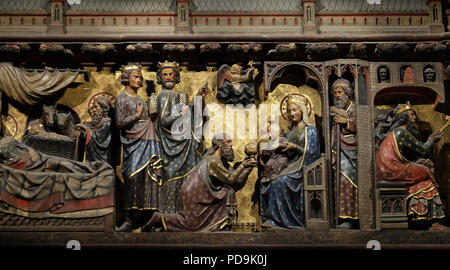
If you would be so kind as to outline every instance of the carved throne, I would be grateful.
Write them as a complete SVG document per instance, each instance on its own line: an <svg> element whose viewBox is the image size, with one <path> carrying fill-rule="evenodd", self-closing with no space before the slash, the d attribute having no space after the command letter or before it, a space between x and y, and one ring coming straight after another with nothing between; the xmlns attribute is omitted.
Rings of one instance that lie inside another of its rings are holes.
<svg viewBox="0 0 450 270"><path fill-rule="evenodd" d="M304 174L305 178L304 184L305 200L305 206L306 228L309 229L315 229L328 230L329 226L328 215L328 211L326 177L326 160L323 154L320 158L305 168Z"/></svg>
<svg viewBox="0 0 450 270"><path fill-rule="evenodd" d="M381 229L408 229L407 206L407 193L406 186L405 182L401 181L392 182L386 181L378 181L376 185L378 194L378 203L379 215L381 222Z"/></svg>

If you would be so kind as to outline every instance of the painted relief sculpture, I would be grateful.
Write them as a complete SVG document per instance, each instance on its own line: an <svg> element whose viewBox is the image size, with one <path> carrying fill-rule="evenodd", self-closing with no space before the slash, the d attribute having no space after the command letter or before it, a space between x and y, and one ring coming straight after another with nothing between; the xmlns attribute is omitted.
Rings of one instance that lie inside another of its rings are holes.
<svg viewBox="0 0 450 270"><path fill-rule="evenodd" d="M378 74L377 72L378 79L378 83L390 83L391 81L390 77L390 73L389 68L385 66L382 66L378 68Z"/></svg>
<svg viewBox="0 0 450 270"><path fill-rule="evenodd" d="M219 68L217 79L218 90L216 96L217 100L225 104L242 104L246 106L255 102L255 94L254 77L255 69L251 66L243 71L243 67L238 64L233 64L230 69L229 65L224 65Z"/></svg>
<svg viewBox="0 0 450 270"><path fill-rule="evenodd" d="M147 214L151 214L153 210L159 210L159 195L161 184L160 172L161 162L160 141L157 135L146 103L142 98L137 95L137 91L142 85L143 80L140 65L128 65L123 68L122 73L121 82L126 88L117 95L115 102L115 117L116 125L120 130L120 141L122 145L122 161L121 172L124 179L125 191L125 197L124 204L126 220L117 230L121 232L129 232L136 228L140 227L139 221Z"/></svg>
<svg viewBox="0 0 450 270"><path fill-rule="evenodd" d="M202 115L204 102L203 99L207 93L207 87L206 85L199 89L193 103L189 103L189 97L183 90L177 88L177 84L180 83L180 72L177 62L165 62L159 64L157 74L157 83L162 85L162 89L157 98L158 113L157 122L157 130L161 143L162 165L162 178L161 203L160 210L164 213L176 213L179 209L179 205L181 186L197 164L202 159L203 151L203 140L197 131L202 129L203 125Z"/></svg>
<svg viewBox="0 0 450 270"><path fill-rule="evenodd" d="M358 215L358 188L357 165L357 145L356 122L356 108L353 102L354 94L351 83L347 80L342 78L336 80L333 84L331 90L334 105L330 107L330 111L332 118L332 130L331 134L332 142L332 163L334 171L335 184L336 214L338 221L337 228L346 229L351 229L357 227ZM338 177L335 172L339 172Z"/></svg>
<svg viewBox="0 0 450 270"><path fill-rule="evenodd" d="M77 132L84 137L85 149L82 161L88 161L103 160L112 165L112 152L113 148L110 145L112 136L112 119L110 118L111 100L105 96L100 96L95 98L92 112L93 114L90 122L79 124L76 127Z"/></svg>
<svg viewBox="0 0 450 270"><path fill-rule="evenodd" d="M72 141L74 138L74 127L72 124L72 120L69 112L67 113L58 112L55 104L48 105L43 103L42 108L42 114L40 118L36 119L30 121L26 129L25 137L30 136L35 136L44 140L49 139L64 141Z"/></svg>
<svg viewBox="0 0 450 270"><path fill-rule="evenodd" d="M3 135L4 126L2 121L0 133L2 133L0 141L0 212L33 218L61 217L66 218L82 218L102 216L113 213L113 186L115 177L114 170L107 163L100 161L83 163L60 157L50 156L39 152L19 142L12 137Z"/></svg>
<svg viewBox="0 0 450 270"><path fill-rule="evenodd" d="M143 230L151 230L158 227L163 227L164 231L209 231L230 230L235 211L236 199L235 191L243 186L256 163L255 158L247 158L234 168L228 163L234 161L234 154L232 141L225 134L215 135L212 141L212 146L205 154L203 159L195 168L181 188L180 204L181 210L175 214L168 214L156 212L145 226Z"/></svg>
<svg viewBox="0 0 450 270"><path fill-rule="evenodd" d="M430 227L431 230L448 230L448 228L438 223L444 220L445 217L443 205L440 197L434 174L434 163L429 159L434 144L438 142L441 138L443 130L438 130L432 133L424 143L419 140L420 132L417 115L409 103L404 104L400 104L395 108L380 116L376 131L376 161L377 167L376 169L377 181L402 181L406 183L407 191L407 210L408 220L410 224L422 224Z"/></svg>
<svg viewBox="0 0 450 270"><path fill-rule="evenodd" d="M424 82L435 82L436 80L436 73L435 69L431 66L426 66L423 73Z"/></svg>
<svg viewBox="0 0 450 270"><path fill-rule="evenodd" d="M300 229L305 227L304 192L304 179L303 168L315 161L320 157L320 149L318 133L316 128L310 123L306 97L296 94L291 94L287 100L287 112L281 112L288 115L291 125L290 130L282 137L279 149L275 150L277 154L272 158L275 158L274 163L280 163L275 168L270 176L266 177L261 183L261 200L263 227L270 228L279 228ZM278 175L272 175L279 166L284 167ZM287 157L289 161L286 167L282 164L285 160L283 156ZM270 160L265 164L270 166Z"/></svg>

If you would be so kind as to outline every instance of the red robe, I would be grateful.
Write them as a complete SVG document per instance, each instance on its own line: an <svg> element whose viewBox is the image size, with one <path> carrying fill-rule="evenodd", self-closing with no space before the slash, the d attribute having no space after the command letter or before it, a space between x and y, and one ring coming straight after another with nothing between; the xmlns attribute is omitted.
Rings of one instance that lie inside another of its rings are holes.
<svg viewBox="0 0 450 270"><path fill-rule="evenodd" d="M388 134L381 144L379 150L376 155L377 171L377 181L404 181L407 185L407 199L415 198L415 200L410 200L409 203L408 215L416 214L420 216L427 214L428 210L427 203L424 203L423 199L428 200L433 200L437 195L439 198L439 194L432 171L427 166L409 161L401 154L402 144L406 144L405 146L413 148L419 152L424 152L428 151L426 146L414 138L412 138L412 135L404 129L398 128Z"/></svg>

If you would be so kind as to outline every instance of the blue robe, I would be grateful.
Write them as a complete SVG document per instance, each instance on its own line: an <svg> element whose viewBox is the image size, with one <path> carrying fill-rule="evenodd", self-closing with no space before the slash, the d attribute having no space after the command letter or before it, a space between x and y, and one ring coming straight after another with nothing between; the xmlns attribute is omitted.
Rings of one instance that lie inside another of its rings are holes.
<svg viewBox="0 0 450 270"><path fill-rule="evenodd" d="M300 130L293 128L287 135L288 141L297 145L298 149L294 149L289 156L290 162L287 168L284 169L277 178L268 183L261 186L261 205L263 212L263 222L266 222L275 227L279 227L293 229L300 229L305 227L304 192L303 168L320 158L320 144L317 130L313 125L309 125ZM300 148L304 151L299 152Z"/></svg>
<svg viewBox="0 0 450 270"><path fill-rule="evenodd" d="M198 139L196 129L202 129L202 119L196 110L195 106L191 103L189 113L181 115L180 92L163 89L157 98L158 104L158 114L156 130L161 141L162 167L161 212L167 213L175 213L179 211L179 203L182 185L192 172L197 164L202 160L204 150L202 137Z"/></svg>

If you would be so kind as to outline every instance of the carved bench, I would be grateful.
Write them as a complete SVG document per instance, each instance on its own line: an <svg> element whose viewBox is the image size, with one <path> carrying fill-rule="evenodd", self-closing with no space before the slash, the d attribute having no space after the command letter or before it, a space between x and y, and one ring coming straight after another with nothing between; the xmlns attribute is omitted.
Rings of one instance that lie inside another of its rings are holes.
<svg viewBox="0 0 450 270"><path fill-rule="evenodd" d="M402 181L397 181L393 182L387 181L378 181L376 185L378 194L378 203L379 215L381 222L381 229L408 229L407 204L407 196L406 183Z"/></svg>

